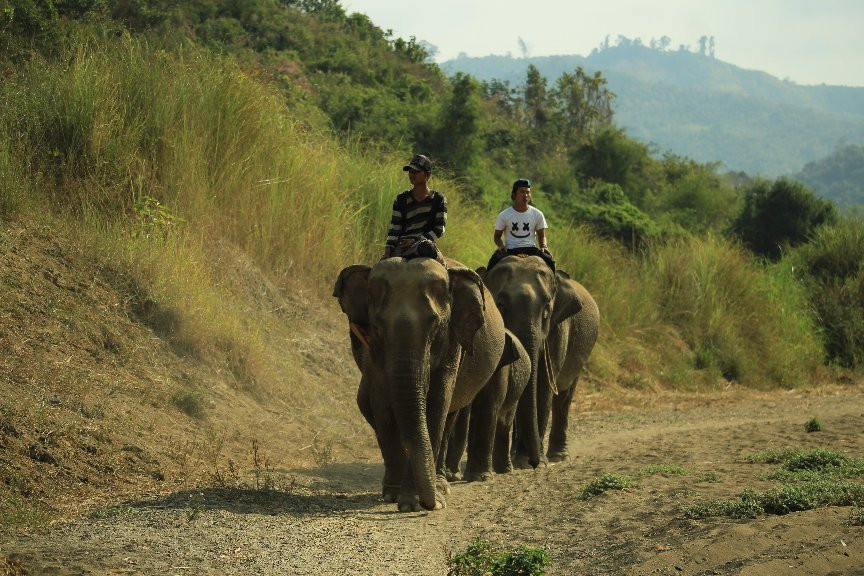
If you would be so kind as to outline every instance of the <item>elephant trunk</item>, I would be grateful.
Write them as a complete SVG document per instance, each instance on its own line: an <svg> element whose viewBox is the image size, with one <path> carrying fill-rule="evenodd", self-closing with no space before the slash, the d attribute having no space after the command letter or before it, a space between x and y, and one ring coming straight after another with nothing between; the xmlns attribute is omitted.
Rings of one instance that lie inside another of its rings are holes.
<svg viewBox="0 0 864 576"><path fill-rule="evenodd" d="M393 407L411 473L419 498L420 505L425 509L434 510L436 506L436 478L435 461L427 421L427 400L426 395L429 383L429 360L428 354L423 358L396 358L390 365L388 378L392 385L391 391Z"/></svg>
<svg viewBox="0 0 864 576"><path fill-rule="evenodd" d="M536 330L524 330L520 332L511 329L523 345L531 361L531 369L528 383L518 402L516 416L516 420L519 440L518 444L528 457L528 461L531 466L536 468L540 463L542 456L542 442L539 434L538 415L538 395L537 387L540 356L544 344L543 339L535 335Z"/></svg>

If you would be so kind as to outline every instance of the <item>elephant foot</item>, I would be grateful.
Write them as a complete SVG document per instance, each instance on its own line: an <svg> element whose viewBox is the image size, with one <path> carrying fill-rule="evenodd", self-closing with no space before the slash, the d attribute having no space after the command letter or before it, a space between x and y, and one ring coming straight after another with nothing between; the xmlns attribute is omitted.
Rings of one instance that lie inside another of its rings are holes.
<svg viewBox="0 0 864 576"><path fill-rule="evenodd" d="M399 495L400 489L400 485L392 485L384 484L382 487L382 497L384 502L391 503L397 502Z"/></svg>
<svg viewBox="0 0 864 576"><path fill-rule="evenodd" d="M557 463L569 461L570 459L569 453L565 447L564 449L552 451L550 450L547 455L548 461Z"/></svg>
<svg viewBox="0 0 864 576"><path fill-rule="evenodd" d="M512 457L512 466L517 469L532 469L540 467L546 467L548 462L545 456L535 460L531 458L526 454L518 453Z"/></svg>
<svg viewBox="0 0 864 576"><path fill-rule="evenodd" d="M494 470L496 474L504 474L511 473L514 468L511 462L507 462L506 464L498 464L494 466Z"/></svg>
<svg viewBox="0 0 864 576"><path fill-rule="evenodd" d="M494 476L494 473L490 471L474 472L467 472L466 470L465 478L467 482L487 482L493 480Z"/></svg>
<svg viewBox="0 0 864 576"><path fill-rule="evenodd" d="M438 476L436 479L436 492L447 496L450 492L450 486L447 478L443 476Z"/></svg>
<svg viewBox="0 0 864 576"><path fill-rule="evenodd" d="M456 471L446 470L445 472L445 476L448 482L454 482L461 481L463 478L461 471L457 470Z"/></svg>

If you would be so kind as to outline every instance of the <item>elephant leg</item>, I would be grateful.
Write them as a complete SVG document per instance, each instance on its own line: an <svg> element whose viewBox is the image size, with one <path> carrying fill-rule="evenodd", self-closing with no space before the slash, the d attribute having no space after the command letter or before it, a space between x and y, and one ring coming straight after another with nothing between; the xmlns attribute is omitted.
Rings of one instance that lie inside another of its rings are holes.
<svg viewBox="0 0 864 576"><path fill-rule="evenodd" d="M427 422L429 429L429 436L437 466L436 475L436 500L441 507L446 507L446 496L450 491L450 487L443 469L446 451L445 434L447 428L448 420L451 426L456 422L456 413L449 418L448 414L459 361L455 360L455 366L446 366L433 371L427 402Z"/></svg>
<svg viewBox="0 0 864 576"><path fill-rule="evenodd" d="M362 414L373 427L384 463L384 476L382 482L382 495L385 502L396 502L407 465L407 460L404 449L400 440L399 429L389 404L381 399L377 398L368 385L368 380L363 378L358 393L358 405Z"/></svg>
<svg viewBox="0 0 864 576"><path fill-rule="evenodd" d="M450 476L447 467L447 458L450 454L451 446L453 446L453 438L461 411L452 413L448 413L446 420L444 431L436 463L436 476L439 478L444 478L449 484L439 486L445 494L449 494L449 486Z"/></svg>
<svg viewBox="0 0 864 576"><path fill-rule="evenodd" d="M478 394L472 404L470 418L468 442L468 453L464 477L466 481L490 481L494 475L492 460L492 453L495 436L497 415L506 392L506 378L496 373L483 389ZM502 384L505 388L501 389Z"/></svg>
<svg viewBox="0 0 864 576"><path fill-rule="evenodd" d="M554 396L545 378L538 380L537 393L537 404L538 412L537 419L540 442L541 453L543 452L543 448L549 423L550 415Z"/></svg>
<svg viewBox="0 0 864 576"><path fill-rule="evenodd" d="M566 390L560 391L558 395L553 398L551 409L551 423L549 439L549 444L547 456L550 462L559 462L569 460L569 454L567 446L567 431L569 416L569 411L576 386L575 382Z"/></svg>
<svg viewBox="0 0 864 576"><path fill-rule="evenodd" d="M447 434L448 440L445 464L445 471L448 481L457 481L462 479L461 464L462 457L467 447L469 428L469 422L471 410L470 404L459 411L451 431Z"/></svg>
<svg viewBox="0 0 864 576"><path fill-rule="evenodd" d="M497 474L513 472L513 464L511 460L511 453L513 430L513 424L515 416L515 412L511 411L507 414L500 415L496 424L496 428L493 451L493 469Z"/></svg>

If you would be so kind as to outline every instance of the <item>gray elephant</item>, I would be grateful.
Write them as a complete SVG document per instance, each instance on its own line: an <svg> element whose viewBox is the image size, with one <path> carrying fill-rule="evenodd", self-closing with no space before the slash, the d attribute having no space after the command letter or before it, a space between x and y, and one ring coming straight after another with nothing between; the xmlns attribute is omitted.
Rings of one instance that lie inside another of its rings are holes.
<svg viewBox="0 0 864 576"><path fill-rule="evenodd" d="M507 473L513 470L511 459L511 443L517 404L530 380L531 364L528 354L518 339L507 329L506 334L505 356L489 381L480 391L470 405L460 410L449 437L449 443L447 447L445 473L448 479L458 479L463 478L467 481L489 481L495 473ZM468 454L464 476L460 472L461 457L466 450Z"/></svg>
<svg viewBox="0 0 864 576"><path fill-rule="evenodd" d="M597 304L585 288L562 271L554 272L537 256L518 257L510 256L501 260L490 270L478 270L493 295L507 327L521 341L531 361L531 376L517 407L517 430L514 461L519 467L566 459L568 455L566 435L569 409L578 377L588 358L597 339L600 318ZM551 413L551 425L548 450L543 451L543 442Z"/></svg>
<svg viewBox="0 0 864 576"><path fill-rule="evenodd" d="M505 336L503 320L477 273L450 259L446 268L431 258L387 258L372 267L357 265L342 269L333 291L350 322L352 350L362 374L358 395L358 407L375 432L385 465L382 493L387 500L396 501L400 511L443 508L446 504L447 481L438 475L440 449L448 412L455 412L469 404L495 371L504 354Z"/></svg>

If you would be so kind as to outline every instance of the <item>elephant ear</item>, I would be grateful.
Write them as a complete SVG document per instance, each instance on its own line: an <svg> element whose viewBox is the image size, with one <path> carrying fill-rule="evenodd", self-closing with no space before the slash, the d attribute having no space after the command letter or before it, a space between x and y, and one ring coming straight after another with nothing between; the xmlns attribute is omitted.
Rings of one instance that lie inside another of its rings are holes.
<svg viewBox="0 0 864 576"><path fill-rule="evenodd" d="M485 321L485 306L484 285L477 273L467 268L449 268L448 272L450 280L451 314L451 330L455 335L457 341L469 354L473 354L473 337Z"/></svg>
<svg viewBox="0 0 864 576"><path fill-rule="evenodd" d="M516 361L521 357L521 347L517 344L518 340L516 336L511 333L510 330L505 329L505 344L502 356L497 367L498 368L511 364Z"/></svg>
<svg viewBox="0 0 864 576"><path fill-rule="evenodd" d="M555 326L567 319L579 313L582 308L582 302L577 292L574 284L566 273L557 270L556 275L556 288L551 318L551 325Z"/></svg>
<svg viewBox="0 0 864 576"><path fill-rule="evenodd" d="M333 296L339 300L340 307L347 316L350 322L366 328L369 324L367 305L367 282L371 268L366 265L353 265L345 268L341 271L334 285Z"/></svg>

